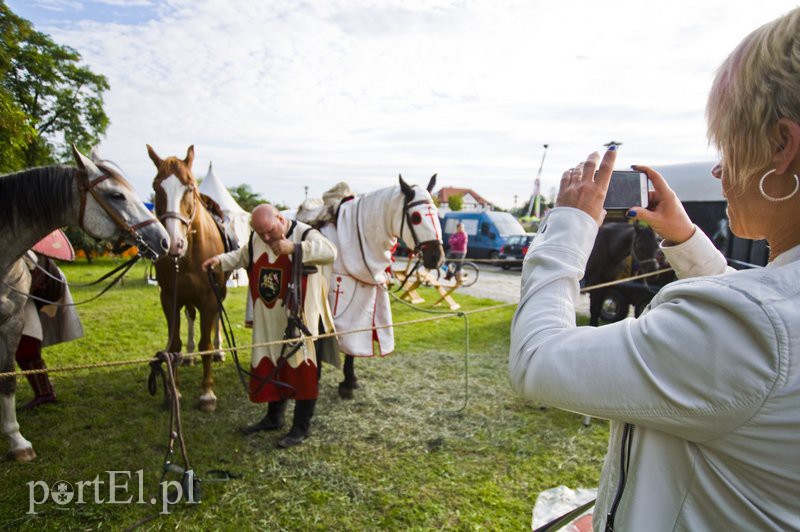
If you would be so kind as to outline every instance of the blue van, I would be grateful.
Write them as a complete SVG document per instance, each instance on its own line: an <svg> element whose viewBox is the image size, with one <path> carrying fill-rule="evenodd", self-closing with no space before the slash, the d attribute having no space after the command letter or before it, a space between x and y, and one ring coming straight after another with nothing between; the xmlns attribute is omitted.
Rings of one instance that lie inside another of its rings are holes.
<svg viewBox="0 0 800 532"><path fill-rule="evenodd" d="M444 235L443 240L446 250L449 237L455 232L458 223L463 223L465 230L469 237L467 253L467 258L482 258L497 259L501 248L506 242L507 238L513 235L525 235L525 230L511 213L490 211L486 212L472 212L454 211L445 214L441 224Z"/></svg>

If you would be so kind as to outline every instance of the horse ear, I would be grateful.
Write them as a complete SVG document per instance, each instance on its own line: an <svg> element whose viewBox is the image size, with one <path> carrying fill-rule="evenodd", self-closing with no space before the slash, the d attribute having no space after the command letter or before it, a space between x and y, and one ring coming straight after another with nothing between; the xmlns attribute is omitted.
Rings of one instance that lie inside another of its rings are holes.
<svg viewBox="0 0 800 532"><path fill-rule="evenodd" d="M192 144L187 150L187 154L185 159L184 160L185 163L188 168L191 169L194 157L194 147Z"/></svg>
<svg viewBox="0 0 800 532"><path fill-rule="evenodd" d="M88 176L93 176L101 174L100 170L97 167L92 161L80 152L73 143L72 149L76 164L80 169L86 172Z"/></svg>
<svg viewBox="0 0 800 532"><path fill-rule="evenodd" d="M426 188L429 193L432 194L434 188L436 183L436 179L438 174L434 174L430 179L430 180Z"/></svg>
<svg viewBox="0 0 800 532"><path fill-rule="evenodd" d="M401 189L404 195L409 198L413 198L414 194L412 187L405 182L402 177L402 175L399 175L399 181Z"/></svg>
<svg viewBox="0 0 800 532"><path fill-rule="evenodd" d="M156 168L160 168L163 162L161 158L157 155L153 148L148 144L146 145L148 153L148 154L150 158L153 162L155 164Z"/></svg>
<svg viewBox="0 0 800 532"><path fill-rule="evenodd" d="M98 163L102 162L103 159L100 157L99 153L99 149L97 145L95 145L92 149L90 153L90 157L93 162Z"/></svg>

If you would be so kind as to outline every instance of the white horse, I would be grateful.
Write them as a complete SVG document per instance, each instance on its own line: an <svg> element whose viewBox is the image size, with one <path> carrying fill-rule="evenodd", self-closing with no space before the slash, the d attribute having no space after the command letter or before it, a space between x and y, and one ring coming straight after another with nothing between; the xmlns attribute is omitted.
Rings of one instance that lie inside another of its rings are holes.
<svg viewBox="0 0 800 532"><path fill-rule="evenodd" d="M412 249L422 254L423 265L430 269L438 268L443 261L442 233L437 209L430 194L437 180L434 174L426 188L408 185L400 175L399 184L350 198L349 187L342 182L326 193L324 203L313 210L313 203L304 204L298 213L298 219L320 226L320 231L337 246L338 252L330 282L329 299L337 331L342 331L391 325L392 319L387 285L389 280L388 271L392 262L391 252L399 237ZM390 327L338 336L339 348L345 354L344 381L339 384L339 396L346 399L353 398L353 390L359 388L354 369L354 358L391 354L394 350L394 330Z"/></svg>
<svg viewBox="0 0 800 532"><path fill-rule="evenodd" d="M73 147L77 168L58 166L36 168L0 177L0 338L0 372L13 372L15 365L15 354L23 329L23 309L30 286L30 274L21 258L25 252L54 229L68 225L79 226L95 238L106 239L122 236L139 248L141 254L155 259L169 248L169 238L164 228L145 207L130 185L112 164L99 159L94 151L90 160ZM11 454L19 463L35 459L34 447L20 433L16 417L15 397L16 378L0 378L0 413L3 433L9 440Z"/></svg>

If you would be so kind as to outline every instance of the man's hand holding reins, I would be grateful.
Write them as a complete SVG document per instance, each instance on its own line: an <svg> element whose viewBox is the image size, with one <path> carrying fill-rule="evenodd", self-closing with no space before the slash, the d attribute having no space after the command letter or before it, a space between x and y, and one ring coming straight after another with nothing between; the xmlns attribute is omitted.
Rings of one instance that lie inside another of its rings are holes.
<svg viewBox="0 0 800 532"><path fill-rule="evenodd" d="M214 256L206 260L202 263L201 267L203 271L209 271L209 269L213 272L220 263L219 257Z"/></svg>

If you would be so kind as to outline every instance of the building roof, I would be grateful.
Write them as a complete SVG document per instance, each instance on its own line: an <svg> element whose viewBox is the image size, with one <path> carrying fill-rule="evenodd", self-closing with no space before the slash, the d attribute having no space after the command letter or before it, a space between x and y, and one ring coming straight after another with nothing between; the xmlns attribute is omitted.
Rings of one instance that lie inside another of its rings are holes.
<svg viewBox="0 0 800 532"><path fill-rule="evenodd" d="M473 190L469 188L443 187L435 194L440 203L447 203L450 197L456 195L464 196L468 194L472 196L481 206L491 205L493 204L481 196Z"/></svg>

